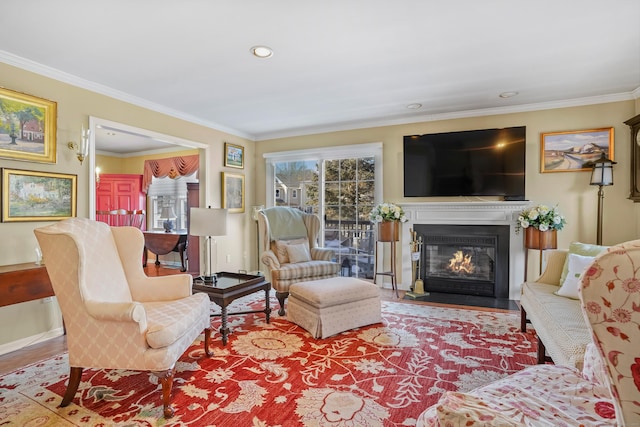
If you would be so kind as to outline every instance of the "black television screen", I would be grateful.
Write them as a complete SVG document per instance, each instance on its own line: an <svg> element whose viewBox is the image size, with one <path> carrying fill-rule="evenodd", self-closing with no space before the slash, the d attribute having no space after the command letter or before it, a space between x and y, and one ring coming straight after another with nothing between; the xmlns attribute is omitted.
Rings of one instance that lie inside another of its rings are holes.
<svg viewBox="0 0 640 427"><path fill-rule="evenodd" d="M499 129L493 129L404 136L404 197L461 196L501 196L513 200L524 200L525 192L525 184L526 126Z"/></svg>

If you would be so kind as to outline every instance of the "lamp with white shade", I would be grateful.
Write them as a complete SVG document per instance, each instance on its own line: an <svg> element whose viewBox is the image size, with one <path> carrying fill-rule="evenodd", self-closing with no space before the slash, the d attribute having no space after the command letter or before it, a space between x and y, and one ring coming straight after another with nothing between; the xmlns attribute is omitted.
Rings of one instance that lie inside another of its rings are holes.
<svg viewBox="0 0 640 427"><path fill-rule="evenodd" d="M208 263L205 267L205 271L201 279L206 285L213 285L218 281L212 266L212 236L223 236L227 234L227 209L201 208L192 207L190 211L190 215L189 234L195 236L203 236L207 238L208 257Z"/></svg>
<svg viewBox="0 0 640 427"><path fill-rule="evenodd" d="M602 154L601 158L592 162L593 168L590 183L590 185L599 185L598 196L597 229L597 236L596 243L601 246L602 243L602 232L603 210L603 203L604 195L603 186L608 186L613 185L613 164L617 164L603 154Z"/></svg>

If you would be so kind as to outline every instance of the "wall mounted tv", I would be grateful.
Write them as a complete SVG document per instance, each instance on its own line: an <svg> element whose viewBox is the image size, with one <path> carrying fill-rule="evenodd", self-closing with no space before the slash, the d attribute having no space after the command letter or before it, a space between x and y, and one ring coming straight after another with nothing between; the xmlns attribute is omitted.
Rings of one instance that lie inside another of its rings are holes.
<svg viewBox="0 0 640 427"><path fill-rule="evenodd" d="M462 196L503 196L507 200L525 200L525 182L526 126L499 129L491 129L405 136L404 141L404 197Z"/></svg>

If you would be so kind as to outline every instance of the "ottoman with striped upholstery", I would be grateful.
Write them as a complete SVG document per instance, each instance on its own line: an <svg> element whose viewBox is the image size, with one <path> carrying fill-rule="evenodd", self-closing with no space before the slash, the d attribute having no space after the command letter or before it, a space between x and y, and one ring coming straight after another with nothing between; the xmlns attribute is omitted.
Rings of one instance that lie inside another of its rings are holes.
<svg viewBox="0 0 640 427"><path fill-rule="evenodd" d="M316 338L325 338L350 329L381 322L381 301L378 287L370 282L350 277L336 277L292 284L289 290L289 298L287 308L287 314L288 320L304 328Z"/></svg>

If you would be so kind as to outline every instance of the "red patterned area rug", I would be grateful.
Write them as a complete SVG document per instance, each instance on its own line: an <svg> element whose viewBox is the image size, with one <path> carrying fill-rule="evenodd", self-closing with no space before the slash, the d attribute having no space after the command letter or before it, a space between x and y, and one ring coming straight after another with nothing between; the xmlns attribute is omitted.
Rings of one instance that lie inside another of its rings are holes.
<svg viewBox="0 0 640 427"><path fill-rule="evenodd" d="M334 426L355 427L378 426L412 426L421 412L436 401L444 390L470 390L536 363L533 334L519 332L519 313L468 310L398 302L383 302L383 322L343 333L327 339L314 339L304 330L276 315L268 325L262 314L230 316L231 335L227 346L222 346L218 334L214 343L214 357L207 358L203 355L201 336L177 363L172 400L177 415L168 421L162 417L161 390L156 378L148 373L118 370L85 370L78 392L72 404L65 408L57 408L65 390L68 373L68 362L66 353L0 377L0 425L59 426L230 426L245 427ZM259 303L249 298L235 302L230 311L241 311ZM214 318L213 327L219 328L219 318Z"/></svg>

